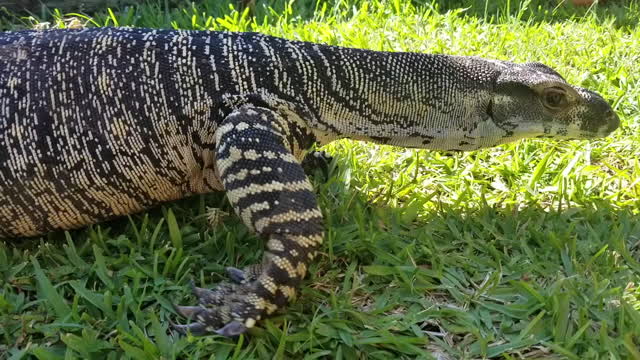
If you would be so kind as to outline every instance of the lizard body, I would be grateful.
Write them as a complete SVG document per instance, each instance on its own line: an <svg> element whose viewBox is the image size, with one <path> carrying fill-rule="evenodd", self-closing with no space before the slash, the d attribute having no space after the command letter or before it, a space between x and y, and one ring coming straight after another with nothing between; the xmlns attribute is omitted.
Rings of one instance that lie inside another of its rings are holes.
<svg viewBox="0 0 640 360"><path fill-rule="evenodd" d="M181 314L195 318L195 323L177 328L202 333L215 331L234 336L290 301L323 239L323 220L310 184L300 164L308 149L343 137L409 147L445 150L474 150L528 137L587 138L604 136L619 127L618 117L597 93L567 84L557 72L539 63L521 64L461 56L379 52L284 40L260 34L111 28L9 32L0 35L0 237L36 236L55 230L76 228L139 211L192 194L223 190L243 223L268 241L263 263L242 271L232 268L229 275L236 283L224 283L214 290L194 289L202 306L177 308Z"/></svg>

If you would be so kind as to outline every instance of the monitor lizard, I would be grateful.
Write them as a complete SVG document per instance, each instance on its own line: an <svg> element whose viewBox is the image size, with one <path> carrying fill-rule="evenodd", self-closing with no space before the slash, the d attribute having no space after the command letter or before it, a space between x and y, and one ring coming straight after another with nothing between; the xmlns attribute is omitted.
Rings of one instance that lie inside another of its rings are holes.
<svg viewBox="0 0 640 360"><path fill-rule="evenodd" d="M147 209L157 204L197 194L224 190L231 205L245 225L267 241L262 263L241 270L229 267L230 280L211 290L194 287L200 306L176 306L177 312L195 321L189 325L174 325L177 330L199 334L215 332L228 336L239 335L292 300L324 238L323 217L309 181L300 163L309 148L343 138L408 147L455 151L475 150L525 138L585 139L606 136L619 126L619 118L599 94L567 83L556 71L540 63L517 63L472 57L431 54L374 51L287 40L262 34L120 28L91 28L8 32L0 33L0 238L35 236L57 230L77 228Z"/></svg>

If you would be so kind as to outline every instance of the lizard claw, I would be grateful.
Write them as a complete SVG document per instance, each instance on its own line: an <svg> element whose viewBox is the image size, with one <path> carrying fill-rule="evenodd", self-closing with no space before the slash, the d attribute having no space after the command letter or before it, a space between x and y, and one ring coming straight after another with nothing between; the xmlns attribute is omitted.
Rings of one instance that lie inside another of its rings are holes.
<svg viewBox="0 0 640 360"><path fill-rule="evenodd" d="M195 322L186 325L172 324L172 328L182 334L190 333L194 335L204 335L214 333L228 337L232 337L240 335L253 325L261 313L255 306L246 301L256 296L250 285L224 282L220 283L214 290L197 287L192 281L190 285L193 294L198 298L199 306L182 306L174 305L175 312ZM232 280L236 282L251 280L251 271L244 271L230 267L228 271Z"/></svg>
<svg viewBox="0 0 640 360"><path fill-rule="evenodd" d="M238 336L243 333L247 331L247 327L243 324L237 321L232 321L220 329L214 331L218 334L227 337L233 337Z"/></svg>
<svg viewBox="0 0 640 360"><path fill-rule="evenodd" d="M192 284L191 287L192 292L199 300L201 304L216 304L218 299L218 292L214 290L211 290L203 288L199 288Z"/></svg>
<svg viewBox="0 0 640 360"><path fill-rule="evenodd" d="M171 322L170 323L171 328L175 330L182 335L186 335L190 333L196 336L201 336L206 335L212 332L222 336L229 337L235 337L241 335L247 331L247 327L243 324L237 321L232 321L221 328L217 330L211 331L211 328L201 323L197 322L184 325L178 324Z"/></svg>
<svg viewBox="0 0 640 360"><path fill-rule="evenodd" d="M193 335L200 336L208 334L207 327L203 324L197 323L193 323L185 325L176 324L170 321L171 328L175 330L182 335L187 335L189 332Z"/></svg>
<svg viewBox="0 0 640 360"><path fill-rule="evenodd" d="M197 314L203 310L203 308L199 306L179 306L174 304L173 306L177 313L181 315L186 318L194 318Z"/></svg>
<svg viewBox="0 0 640 360"><path fill-rule="evenodd" d="M229 277L232 281L238 284L243 284L254 281L259 277L263 270L262 264L256 264L254 265L250 265L242 269L240 269L233 267L227 267L226 270Z"/></svg>
<svg viewBox="0 0 640 360"><path fill-rule="evenodd" d="M227 267L226 270L229 277L232 281L238 284L241 284L247 281L247 278L245 273L243 270L235 268L236 267Z"/></svg>

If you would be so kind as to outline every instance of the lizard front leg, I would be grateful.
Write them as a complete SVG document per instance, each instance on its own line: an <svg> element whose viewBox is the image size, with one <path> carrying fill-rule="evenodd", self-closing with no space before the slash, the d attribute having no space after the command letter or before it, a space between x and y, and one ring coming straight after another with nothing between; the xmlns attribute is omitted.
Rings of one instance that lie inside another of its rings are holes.
<svg viewBox="0 0 640 360"><path fill-rule="evenodd" d="M324 235L322 214L317 205L313 189L300 164L293 154L287 121L276 112L262 107L244 106L229 115L216 131L216 145L217 165L227 196L235 211L248 227L267 240L266 251L261 264L251 266L243 270L228 268L233 283L223 283L213 290L193 288L201 305L196 307L176 307L180 313L195 320L192 324L174 326L179 330L200 333L215 332L227 336L234 336L244 332L259 320L284 307L295 296L296 290L305 274L309 263L314 257Z"/></svg>

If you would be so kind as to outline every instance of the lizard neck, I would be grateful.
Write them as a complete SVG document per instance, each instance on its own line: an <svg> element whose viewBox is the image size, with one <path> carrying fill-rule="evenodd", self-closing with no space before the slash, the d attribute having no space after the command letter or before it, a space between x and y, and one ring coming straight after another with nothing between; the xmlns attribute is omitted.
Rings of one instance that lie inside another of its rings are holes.
<svg viewBox="0 0 640 360"><path fill-rule="evenodd" d="M321 142L341 138L349 138L399 146L445 150L469 150L496 145L508 134L491 122L490 109L493 84L501 66L501 62L469 57L407 53L388 53L354 49L327 47L319 53L333 64L326 72L326 78L320 77L324 90L315 108L319 110L319 120L313 125ZM331 137L325 134L336 134Z"/></svg>

